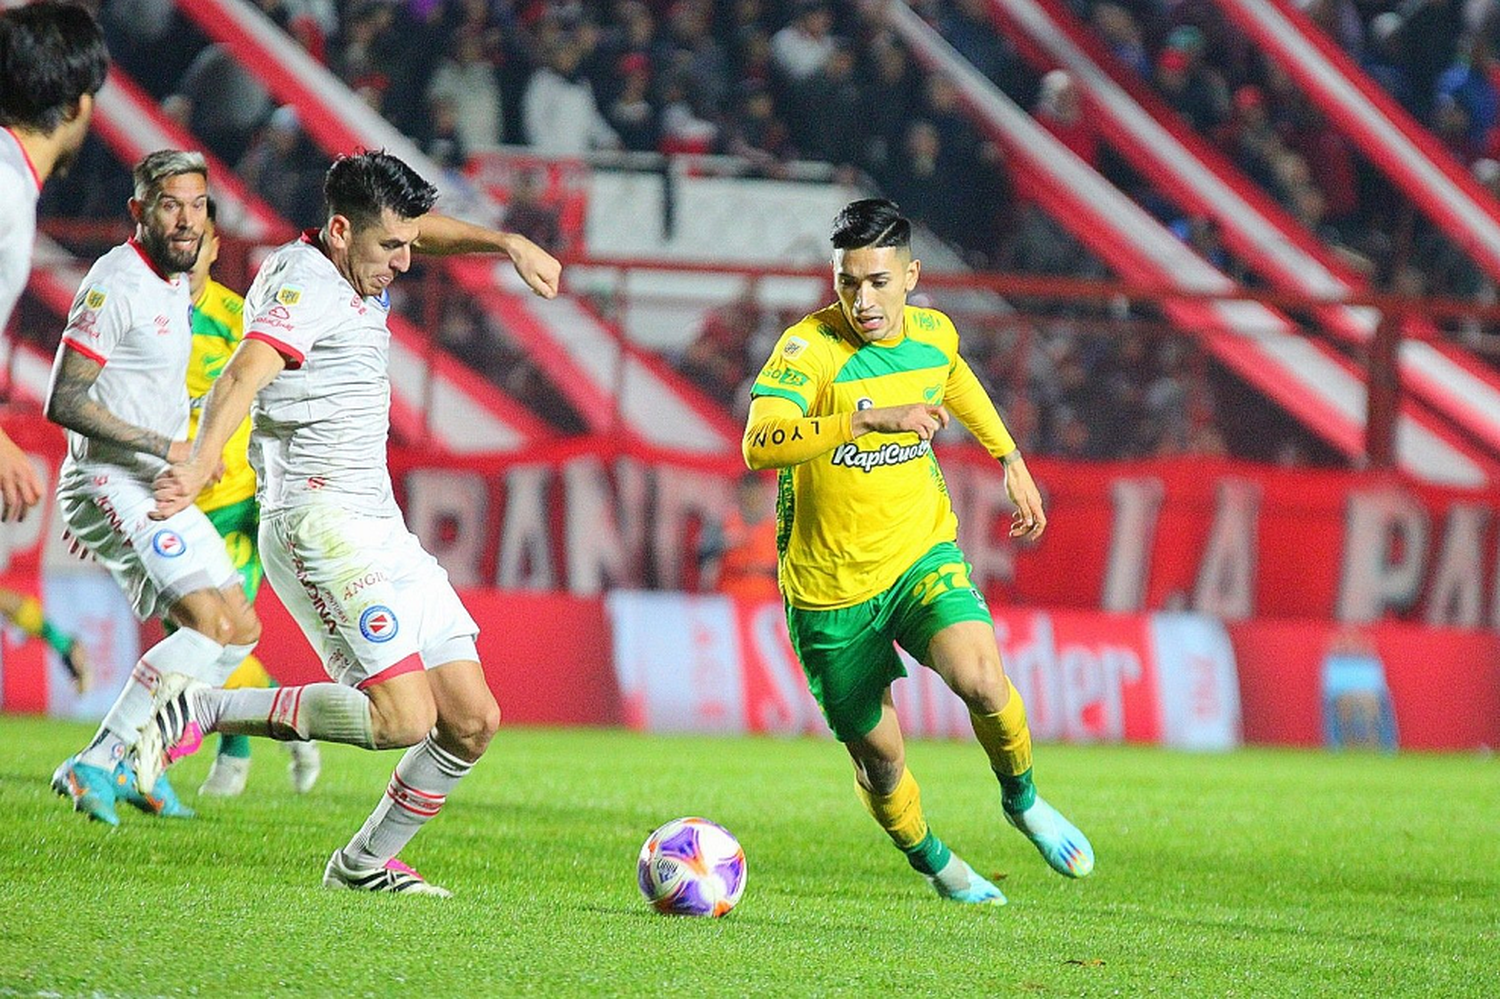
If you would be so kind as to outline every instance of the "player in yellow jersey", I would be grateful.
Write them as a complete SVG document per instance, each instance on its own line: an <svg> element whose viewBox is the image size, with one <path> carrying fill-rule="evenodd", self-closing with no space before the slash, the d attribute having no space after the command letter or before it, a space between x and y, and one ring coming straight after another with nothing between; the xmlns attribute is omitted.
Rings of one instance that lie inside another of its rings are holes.
<svg viewBox="0 0 1500 999"><path fill-rule="evenodd" d="M204 236L198 260L190 274L193 342L186 384L192 403L188 436L195 436L202 402L243 337L243 298L211 277L209 271L217 259L220 244L216 232L216 205L210 198ZM247 458L251 425L248 417L230 438L222 453L223 476L200 493L197 503L223 537L231 560L240 573L247 597L253 604L264 576L257 545L259 513L255 497L257 480ZM220 748L199 793L217 796L236 796L245 788L250 762L250 738L242 735L220 735ZM290 741L292 781L298 793L310 791L320 772L320 756L315 743ZM225 688L268 687L277 685L256 656L251 655L226 679Z"/></svg>
<svg viewBox="0 0 1500 999"><path fill-rule="evenodd" d="M958 351L958 333L944 313L905 304L921 270L910 249L911 226L890 200L864 199L843 208L832 229L834 283L839 300L787 329L755 381L742 450L751 469L779 468L778 532L779 574L793 646L830 727L854 760L857 793L871 814L940 896L964 902L1004 904L1004 895L931 833L922 811L918 786L906 767L904 743L889 688L905 671L892 642L938 673L970 709L973 729L999 782L1003 814L1060 874L1080 878L1093 870L1093 849L1083 834L1037 794L1032 779L1032 746L1022 699L1003 670L991 616L956 542L957 521L930 440L955 415L1000 463L1015 511L1011 536L1037 538L1046 524L1039 491L994 405Z"/></svg>

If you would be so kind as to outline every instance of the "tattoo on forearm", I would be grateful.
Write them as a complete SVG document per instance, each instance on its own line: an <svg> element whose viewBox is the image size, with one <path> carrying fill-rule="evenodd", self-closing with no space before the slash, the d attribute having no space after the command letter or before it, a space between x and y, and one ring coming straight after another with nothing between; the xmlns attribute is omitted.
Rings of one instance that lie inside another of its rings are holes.
<svg viewBox="0 0 1500 999"><path fill-rule="evenodd" d="M167 458L171 442L165 435L133 425L119 418L87 395L101 369L96 363L71 350L66 349L49 397L47 415L52 421L92 440L107 442L162 458Z"/></svg>

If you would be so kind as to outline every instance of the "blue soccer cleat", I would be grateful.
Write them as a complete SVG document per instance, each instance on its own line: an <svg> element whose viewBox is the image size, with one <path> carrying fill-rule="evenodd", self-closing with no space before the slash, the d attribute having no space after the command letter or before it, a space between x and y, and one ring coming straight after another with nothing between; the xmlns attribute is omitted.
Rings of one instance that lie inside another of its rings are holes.
<svg viewBox="0 0 1500 999"><path fill-rule="evenodd" d="M144 813L171 818L193 818L196 814L194 810L182 804L164 774L158 777L150 793L141 792L132 769L122 761L115 769L114 778L120 797Z"/></svg>
<svg viewBox="0 0 1500 999"><path fill-rule="evenodd" d="M1094 853L1088 839L1070 822L1038 795L1030 807L1019 813L1005 812L1007 821L1023 833L1036 847L1050 866L1058 873L1075 878L1086 877L1094 868Z"/></svg>
<svg viewBox="0 0 1500 999"><path fill-rule="evenodd" d="M54 773L51 782L52 789L61 796L70 798L75 811L86 814L92 820L101 822L111 826L119 826L119 820L115 808L117 790L112 775L103 768L79 762L76 757L70 757L61 764Z"/></svg>
<svg viewBox="0 0 1500 999"><path fill-rule="evenodd" d="M973 870L964 860L954 854L947 865L936 875L924 875L939 896L949 900L967 904L1006 905L1008 900L996 886Z"/></svg>

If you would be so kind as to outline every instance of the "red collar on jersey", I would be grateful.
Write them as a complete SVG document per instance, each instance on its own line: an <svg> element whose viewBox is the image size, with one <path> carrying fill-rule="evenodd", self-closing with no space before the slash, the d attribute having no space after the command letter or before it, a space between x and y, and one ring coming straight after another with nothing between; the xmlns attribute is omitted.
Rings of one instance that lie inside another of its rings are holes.
<svg viewBox="0 0 1500 999"><path fill-rule="evenodd" d="M151 270L164 281L171 283L173 278L161 270L156 263L145 250L145 249L133 235L127 241L135 250Z"/></svg>
<svg viewBox="0 0 1500 999"><path fill-rule="evenodd" d="M4 129L16 143L37 187L38 193L42 190L44 182L31 157L12 129L5 127Z"/></svg>

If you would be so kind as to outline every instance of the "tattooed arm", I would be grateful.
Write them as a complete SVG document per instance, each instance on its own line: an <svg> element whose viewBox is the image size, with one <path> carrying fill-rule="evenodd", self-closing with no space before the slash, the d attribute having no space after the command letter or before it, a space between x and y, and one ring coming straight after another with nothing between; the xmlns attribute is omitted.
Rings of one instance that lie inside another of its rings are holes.
<svg viewBox="0 0 1500 999"><path fill-rule="evenodd" d="M138 427L123 420L89 397L89 391L102 370L102 365L79 351L65 347L59 351L53 369L45 406L45 415L49 420L92 440L105 442L172 461L186 459L191 445L186 441L171 441L165 435Z"/></svg>

